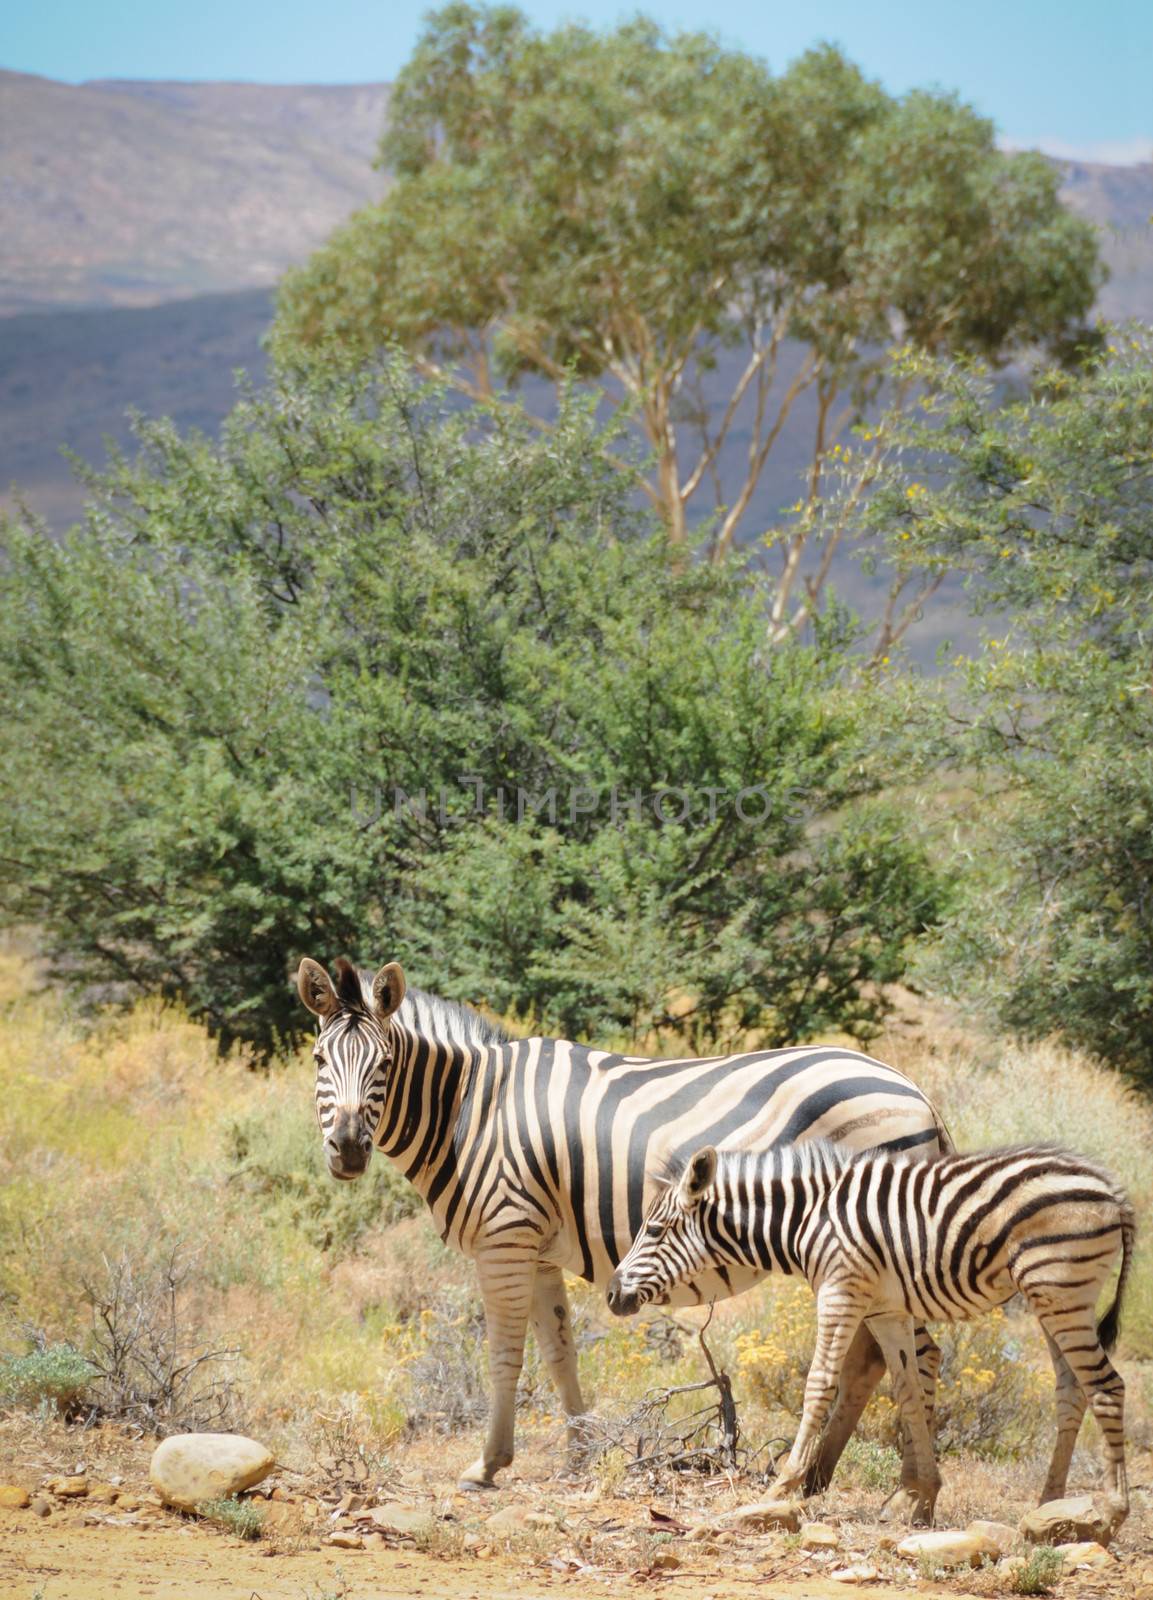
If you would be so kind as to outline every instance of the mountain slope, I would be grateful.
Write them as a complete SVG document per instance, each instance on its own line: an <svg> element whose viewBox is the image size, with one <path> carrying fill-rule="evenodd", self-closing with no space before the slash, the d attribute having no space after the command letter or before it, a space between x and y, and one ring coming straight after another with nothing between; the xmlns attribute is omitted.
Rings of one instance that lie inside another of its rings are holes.
<svg viewBox="0 0 1153 1600"><path fill-rule="evenodd" d="M0 75L0 147L5 153L0 195L0 314L53 305L143 305L206 292L272 285L289 264L304 259L351 211L381 193L384 181L369 165L384 117L388 91L380 85L329 88L99 83L74 86L4 71Z"/></svg>

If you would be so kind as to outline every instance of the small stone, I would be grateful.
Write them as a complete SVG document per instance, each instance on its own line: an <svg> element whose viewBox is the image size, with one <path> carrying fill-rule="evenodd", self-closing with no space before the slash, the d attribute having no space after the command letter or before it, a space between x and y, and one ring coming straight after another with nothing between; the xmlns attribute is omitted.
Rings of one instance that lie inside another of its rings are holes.
<svg viewBox="0 0 1153 1600"><path fill-rule="evenodd" d="M484 1525L490 1532L506 1537L523 1531L528 1525L529 1512L527 1508L513 1505L501 1509L487 1518Z"/></svg>
<svg viewBox="0 0 1153 1600"><path fill-rule="evenodd" d="M432 1527L435 1519L426 1509L397 1502L390 1502L372 1509L366 1514L377 1531L410 1537L428 1532Z"/></svg>
<svg viewBox="0 0 1153 1600"><path fill-rule="evenodd" d="M0 1490L0 1508L11 1509L24 1509L30 1506L31 1498L29 1491L21 1487L13 1485L1 1485Z"/></svg>
<svg viewBox="0 0 1153 1600"><path fill-rule="evenodd" d="M549 1513L540 1510L527 1512L524 1520L526 1526L540 1528L554 1528L558 1526L557 1518Z"/></svg>
<svg viewBox="0 0 1153 1600"><path fill-rule="evenodd" d="M364 1549L376 1549L386 1547L387 1541L382 1533L376 1532L368 1532L362 1535L362 1541Z"/></svg>
<svg viewBox="0 0 1153 1600"><path fill-rule="evenodd" d="M119 1498L119 1489L110 1482L95 1482L90 1484L88 1495L89 1499L95 1502L107 1504L117 1503Z"/></svg>
<svg viewBox="0 0 1153 1600"><path fill-rule="evenodd" d="M671 1551L659 1551L652 1558L649 1564L651 1570L658 1571L674 1571L681 1566L681 1558Z"/></svg>
<svg viewBox="0 0 1153 1600"><path fill-rule="evenodd" d="M697 1526L690 1532L689 1537L694 1539L719 1536L718 1529L740 1530L747 1533L778 1531L798 1532L801 1526L800 1506L793 1501L766 1500L734 1509Z"/></svg>
<svg viewBox="0 0 1153 1600"><path fill-rule="evenodd" d="M816 1551L835 1550L840 1547L840 1538L836 1530L827 1524L815 1522L802 1525L800 1532L801 1539L800 1548L806 1551Z"/></svg>
<svg viewBox="0 0 1153 1600"><path fill-rule="evenodd" d="M153 1454L149 1473L152 1484L165 1503L183 1511L193 1511L200 1502L233 1496L263 1480L275 1467L274 1457L261 1443L240 1435L217 1433L175 1435L163 1441Z"/></svg>
<svg viewBox="0 0 1153 1600"><path fill-rule="evenodd" d="M329 1535L324 1542L328 1545L339 1548L353 1550L364 1549L363 1537L354 1531L339 1530Z"/></svg>
<svg viewBox="0 0 1153 1600"><path fill-rule="evenodd" d="M52 1508L50 1502L42 1496L35 1496L31 1502L31 1509L33 1513L42 1518L48 1518L51 1514Z"/></svg>
<svg viewBox="0 0 1153 1600"><path fill-rule="evenodd" d="M345 1494L338 1503L337 1510L343 1514L353 1515L365 1507L366 1503L366 1498L363 1494L350 1492Z"/></svg>
<svg viewBox="0 0 1153 1600"><path fill-rule="evenodd" d="M116 1504L119 1511L131 1513L140 1509L142 1502L140 1497L129 1494L119 1494Z"/></svg>
<svg viewBox="0 0 1153 1600"><path fill-rule="evenodd" d="M1095 1541L1081 1541L1059 1545L1055 1547L1062 1556L1066 1567L1073 1569L1082 1568L1097 1569L1113 1565L1115 1560L1108 1550Z"/></svg>
<svg viewBox="0 0 1153 1600"><path fill-rule="evenodd" d="M985 1538L998 1547L1001 1554L1006 1554L1018 1543L1019 1533L1017 1529L1002 1522L986 1520L975 1520L967 1526L966 1532Z"/></svg>
<svg viewBox="0 0 1153 1600"><path fill-rule="evenodd" d="M477 1551L483 1542L481 1538L477 1533L471 1531L465 1533L462 1540L462 1546L465 1551Z"/></svg>
<svg viewBox="0 0 1153 1600"><path fill-rule="evenodd" d="M89 1492L89 1482L86 1476L80 1475L55 1476L46 1480L45 1487L59 1498L77 1498L87 1496Z"/></svg>
<svg viewBox="0 0 1153 1600"><path fill-rule="evenodd" d="M1108 1544L1125 1519L1127 1512L1104 1496L1081 1495L1048 1502L1027 1513L1020 1523L1020 1531L1028 1542L1054 1545L1071 1542L1096 1542L1104 1546Z"/></svg>
<svg viewBox="0 0 1153 1600"><path fill-rule="evenodd" d="M990 1540L979 1535L961 1531L940 1530L913 1534L902 1540L897 1547L897 1553L903 1557L916 1560L925 1559L943 1567L950 1567L966 1565L977 1567L987 1560L996 1560L1000 1553L996 1545Z"/></svg>
<svg viewBox="0 0 1153 1600"><path fill-rule="evenodd" d="M833 1570L828 1576L834 1581L850 1585L876 1582L879 1576L877 1566L867 1563L859 1563L853 1565Z"/></svg>

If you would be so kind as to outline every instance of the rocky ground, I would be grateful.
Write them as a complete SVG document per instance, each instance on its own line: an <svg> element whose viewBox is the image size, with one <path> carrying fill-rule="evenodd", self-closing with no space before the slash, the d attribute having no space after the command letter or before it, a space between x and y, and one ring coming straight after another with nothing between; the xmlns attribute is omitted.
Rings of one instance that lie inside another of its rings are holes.
<svg viewBox="0 0 1153 1600"><path fill-rule="evenodd" d="M12 1600L330 1600L380 1600L392 1596L487 1600L508 1596L656 1591L669 1600L768 1595L786 1600L822 1600L853 1593L893 1600L916 1593L1011 1594L1024 1547L1013 1537L1016 1520L1028 1503L1025 1483L951 1463L938 1521L953 1530L965 1528L978 1510L994 1520L952 1545L936 1536L919 1548L879 1522L881 1491L834 1490L774 1527L773 1516L746 1514L764 1486L721 1478L642 1485L593 1479L573 1482L551 1476L554 1440L533 1438L499 1494L463 1495L453 1490L451 1473L462 1442L426 1441L410 1446L374 1477L332 1459L279 1467L242 1501L257 1538L240 1539L235 1514L214 1523L163 1506L147 1476L153 1444L106 1428L84 1433L29 1421L27 1415L0 1421L0 1593ZM1153 1600L1153 1523L1146 1493L1138 1486L1133 1513L1107 1553L1084 1547L1070 1553L1052 1589L1063 1600ZM1137 1484L1149 1482L1149 1460L1135 1462Z"/></svg>

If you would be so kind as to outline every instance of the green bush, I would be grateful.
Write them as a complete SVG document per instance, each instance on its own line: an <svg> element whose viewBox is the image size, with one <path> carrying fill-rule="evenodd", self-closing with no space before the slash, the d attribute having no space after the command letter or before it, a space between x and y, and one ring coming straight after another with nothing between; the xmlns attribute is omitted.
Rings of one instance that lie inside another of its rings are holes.
<svg viewBox="0 0 1153 1600"><path fill-rule="evenodd" d="M242 401L213 445L157 424L142 429L142 459L95 482L88 521L61 543L27 524L9 526L0 585L0 679L7 704L0 769L0 852L6 861L2 914L39 925L68 982L180 996L220 1034L268 1050L307 1021L286 979L302 954L407 961L412 980L572 1034L645 1033L671 1019L703 1038L755 1025L771 1043L838 1026L867 1033L884 1009L883 985L902 975L912 940L938 916L943 895L909 810L874 798L894 778L896 702L891 685L855 682L843 632L768 649L764 590L734 567L670 569L663 535L634 505L586 409L570 403L544 439L514 415L454 417L395 365L358 376L280 375L266 394Z"/></svg>
<svg viewBox="0 0 1153 1600"><path fill-rule="evenodd" d="M368 1229L386 1226L420 1210L420 1196L387 1159L376 1155L365 1177L353 1185L333 1182L320 1157L315 1121L310 1108L297 1116L271 1118L257 1111L233 1120L225 1130L225 1156L230 1184L259 1199L264 1215L301 1233L313 1247L337 1257L350 1253Z"/></svg>
<svg viewBox="0 0 1153 1600"><path fill-rule="evenodd" d="M1153 1086L1153 707L1150 700L1150 613L1153 606L1153 330L1114 329L1104 349L1075 373L1055 370L1035 375L1032 393L1007 406L992 375L970 367L910 360L903 377L925 385L919 422L894 417L883 432L889 462L867 511L866 525L888 530L893 557L906 566L965 573L973 602L999 629L981 656L961 666L948 694L947 755L974 775L980 804L961 824L965 892L949 920L930 977L947 990L980 997L1001 1027L1038 1039L1056 1033Z"/></svg>
<svg viewBox="0 0 1153 1600"><path fill-rule="evenodd" d="M37 1408L47 1401L65 1416L70 1416L83 1408L89 1389L99 1375L91 1362L72 1346L65 1344L51 1344L17 1357L0 1357L0 1403L28 1408Z"/></svg>
<svg viewBox="0 0 1153 1600"><path fill-rule="evenodd" d="M264 1507L254 1502L231 1497L200 1502L197 1506L197 1515L223 1530L245 1541L259 1539L263 1530L265 1515Z"/></svg>

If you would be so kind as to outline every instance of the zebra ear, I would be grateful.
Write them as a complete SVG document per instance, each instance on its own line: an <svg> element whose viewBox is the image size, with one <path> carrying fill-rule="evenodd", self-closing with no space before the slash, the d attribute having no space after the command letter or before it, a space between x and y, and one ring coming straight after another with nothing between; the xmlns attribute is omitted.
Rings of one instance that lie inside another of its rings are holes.
<svg viewBox="0 0 1153 1600"><path fill-rule="evenodd" d="M398 1009L404 998L406 991L406 979L399 963L391 962L382 967L377 973L373 981L372 990L374 1008L381 1019L387 1019Z"/></svg>
<svg viewBox="0 0 1153 1600"><path fill-rule="evenodd" d="M332 982L325 968L310 958L304 958L300 964L297 975L297 989L303 1004L317 1016L326 1017L339 1007L339 1002Z"/></svg>
<svg viewBox="0 0 1153 1600"><path fill-rule="evenodd" d="M713 1182L717 1167L717 1151L712 1146L703 1148L691 1157L680 1180L679 1190L680 1198L685 1205L691 1207L696 1205Z"/></svg>

